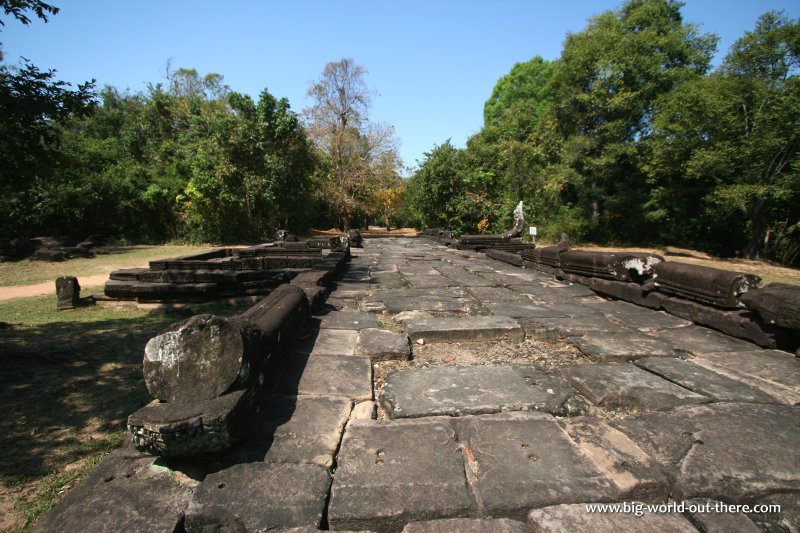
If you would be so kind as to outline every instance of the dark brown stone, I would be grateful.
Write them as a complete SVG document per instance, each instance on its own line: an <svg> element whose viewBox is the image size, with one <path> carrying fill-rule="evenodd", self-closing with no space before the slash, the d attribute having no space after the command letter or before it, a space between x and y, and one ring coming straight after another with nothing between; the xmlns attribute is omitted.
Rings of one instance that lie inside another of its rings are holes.
<svg viewBox="0 0 800 533"><path fill-rule="evenodd" d="M800 286L781 283L771 283L764 287L749 291L742 296L741 300L748 308L756 311L767 323L796 330L800 329Z"/></svg>
<svg viewBox="0 0 800 533"><path fill-rule="evenodd" d="M668 298L666 295L656 292L651 292L645 291L641 285L637 283L627 283L603 279L592 278L588 286L594 291L600 294L652 309L657 310L662 308L663 301Z"/></svg>
<svg viewBox="0 0 800 533"><path fill-rule="evenodd" d="M655 265L663 261L663 257L654 254L623 252L601 252L581 250L571 250L560 255L560 266L565 273L596 278L601 278L623 282L640 281L652 277Z"/></svg>
<svg viewBox="0 0 800 533"><path fill-rule="evenodd" d="M80 286L76 277L72 276L62 276L57 278L55 283L56 287L57 303L57 309L62 310L75 308L78 304L80 297Z"/></svg>
<svg viewBox="0 0 800 533"><path fill-rule="evenodd" d="M672 261L666 261L655 265L655 285L658 291L698 302L712 305L723 308L734 309L742 307L739 300L740 296L750 290L760 286L761 278L755 275L718 269L704 266Z"/></svg>

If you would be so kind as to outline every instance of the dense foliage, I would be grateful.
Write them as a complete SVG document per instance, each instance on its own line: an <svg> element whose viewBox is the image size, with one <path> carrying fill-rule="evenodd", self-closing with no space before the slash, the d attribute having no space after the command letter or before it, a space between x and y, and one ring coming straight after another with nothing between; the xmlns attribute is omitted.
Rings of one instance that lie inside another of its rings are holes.
<svg viewBox="0 0 800 533"><path fill-rule="evenodd" d="M682 21L681 4L673 0L629 0L617 11L596 15L583 31L567 36L560 59L550 62L539 57L517 65L499 81L484 108L484 129L468 140L466 149L456 149L448 142L430 151L408 183L407 213L419 226L446 226L462 232L497 231L509 227L514 203L524 199L529 222L552 239L565 230L575 241L661 243L698 247L720 253L773 258L789 264L800 261L800 126L800 23L773 12L763 15L754 28L735 43L720 67L712 71L709 63L716 48L716 36L699 34L695 27Z"/></svg>

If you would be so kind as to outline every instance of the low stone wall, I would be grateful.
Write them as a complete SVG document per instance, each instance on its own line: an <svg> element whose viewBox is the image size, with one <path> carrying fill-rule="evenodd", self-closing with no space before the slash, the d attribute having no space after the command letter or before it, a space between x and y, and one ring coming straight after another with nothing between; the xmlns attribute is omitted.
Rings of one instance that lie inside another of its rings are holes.
<svg viewBox="0 0 800 533"><path fill-rule="evenodd" d="M800 287L783 284L771 284L761 288L761 278L755 275L666 260L659 255L622 252L571 251L568 239L564 236L558 245L524 251L517 255L510 252L487 252L487 256L512 264L517 264L551 274L558 278L581 284L604 296L622 300L655 310L661 310L766 348L778 348L793 352L800 346Z"/></svg>

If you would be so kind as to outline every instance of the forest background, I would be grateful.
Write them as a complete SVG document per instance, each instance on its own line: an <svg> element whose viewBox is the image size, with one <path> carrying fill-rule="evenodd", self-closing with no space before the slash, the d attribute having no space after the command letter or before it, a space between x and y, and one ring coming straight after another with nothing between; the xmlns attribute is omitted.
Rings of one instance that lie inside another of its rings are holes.
<svg viewBox="0 0 800 533"><path fill-rule="evenodd" d="M329 63L309 89L312 105L296 113L286 100L264 89L257 100L228 88L222 75L166 66L164 79L137 93L88 83L74 88L27 61L0 66L0 238L101 234L130 242L182 241L228 243L270 239L279 227L299 233L310 227L357 227L373 221L392 226L440 227L468 233L500 231L509 227L513 205L523 199L527 216L547 239L566 231L577 242L690 246L724 256L761 257L792 265L800 264L800 23L779 12L767 12L733 45L718 68L710 67L718 39L683 21L681 3L669 0L628 0L618 9L592 17L583 30L566 36L560 58L551 62L536 56L499 79L484 108L484 127L459 149L446 139L429 151L413 170L402 167L392 126L370 121L369 112L374 94L366 84L366 69L351 58ZM6 19L38 23L58 14L58 7L35 0L0 0Z"/></svg>

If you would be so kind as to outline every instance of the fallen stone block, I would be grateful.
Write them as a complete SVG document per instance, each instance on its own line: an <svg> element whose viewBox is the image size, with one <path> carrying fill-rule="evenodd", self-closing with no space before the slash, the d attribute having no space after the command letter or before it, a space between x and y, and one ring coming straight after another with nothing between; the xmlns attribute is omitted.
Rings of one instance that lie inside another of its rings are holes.
<svg viewBox="0 0 800 533"><path fill-rule="evenodd" d="M61 262L67 259L67 255L63 251L50 249L46 248L40 248L35 251L31 257L31 261L56 262Z"/></svg>
<svg viewBox="0 0 800 533"><path fill-rule="evenodd" d="M121 269L114 271L109 274L109 280L128 281L134 281L138 280L138 276L143 273L150 270L146 268L130 268L126 269Z"/></svg>
<svg viewBox="0 0 800 533"><path fill-rule="evenodd" d="M767 323L795 330L800 330L800 286L781 283L771 283L764 287L751 290L742 295L740 299L748 308L756 311Z"/></svg>
<svg viewBox="0 0 800 533"><path fill-rule="evenodd" d="M407 320L405 324L408 335L412 342L422 339L426 342L450 342L496 340L500 339L511 340L523 340L524 332L518 322L508 317L480 316L465 316L463 317L447 317L435 318L417 317Z"/></svg>
<svg viewBox="0 0 800 533"><path fill-rule="evenodd" d="M600 252L581 250L571 250L560 254L560 267L566 274L574 274L591 278L600 278L622 282L641 282L652 277L656 265L664 261L663 257L654 254L627 252Z"/></svg>
<svg viewBox="0 0 800 533"><path fill-rule="evenodd" d="M674 358L646 358L635 361L636 365L650 372L690 390L718 401L730 401L764 403L775 403L775 398L748 384L727 377L708 369L685 360Z"/></svg>
<svg viewBox="0 0 800 533"><path fill-rule="evenodd" d="M733 309L744 307L740 302L741 296L749 290L760 287L761 278L755 275L724 270L681 262L666 261L655 265L655 286L659 292L684 298L694 301L708 304L723 308Z"/></svg>
<svg viewBox="0 0 800 533"><path fill-rule="evenodd" d="M586 504L557 505L531 511L528 517L528 523L533 530L540 533L556 533L590 531L598 533L617 533L627 531L657 531L667 533L697 533L691 522L680 514L658 514L645 512L639 517L635 511L642 504L638 502L624 502L618 504L621 511L627 503L628 512L600 512L588 513Z"/></svg>
<svg viewBox="0 0 800 533"><path fill-rule="evenodd" d="M282 527L290 527L308 525L320 526L331 477L325 468L315 465L275 464L256 462L236 465L209 475L197 486L192 500L186 512L185 529L187 533L210 531L264 531Z"/></svg>
<svg viewBox="0 0 800 533"><path fill-rule="evenodd" d="M561 373L569 383L593 404L613 410L626 411L655 410L670 410L679 405L709 403L711 399L661 378L632 364L582 364L562 367Z"/></svg>
<svg viewBox="0 0 800 533"><path fill-rule="evenodd" d="M777 493L797 493L800 489L800 451L796 446L800 433L797 409L791 406L725 402L706 405L681 406L669 412L645 413L610 423L627 435L655 460L659 462L667 474L674 480L672 497L677 501L693 498L707 498L733 503L746 503Z"/></svg>
<svg viewBox="0 0 800 533"><path fill-rule="evenodd" d="M58 504L34 523L28 531L34 532L71 531L92 531L103 532L126 531L174 531L180 529L184 513L192 496L191 486L180 482L172 472L154 465L155 458L142 455L128 447L114 451L64 496Z"/></svg>
<svg viewBox="0 0 800 533"><path fill-rule="evenodd" d="M585 403L567 383L563 378L525 365L481 365L468 367L452 366L395 372L387 378L380 401L391 418L415 418L431 416L458 416L499 413L509 411L540 411L562 416L579 414L585 410Z"/></svg>
<svg viewBox="0 0 800 533"><path fill-rule="evenodd" d="M663 301L663 308L671 314L690 320L698 324L712 328L734 337L746 340L767 348L773 348L789 344L789 335L776 328L760 323L750 310L724 310L690 301L677 298L668 298Z"/></svg>
<svg viewBox="0 0 800 533"><path fill-rule="evenodd" d="M473 516L477 507L466 480L462 452L450 419L438 418L352 423L346 430L337 459L337 470L331 490L328 519L330 529L367 529L375 531L399 532L408 522L415 521Z"/></svg>

